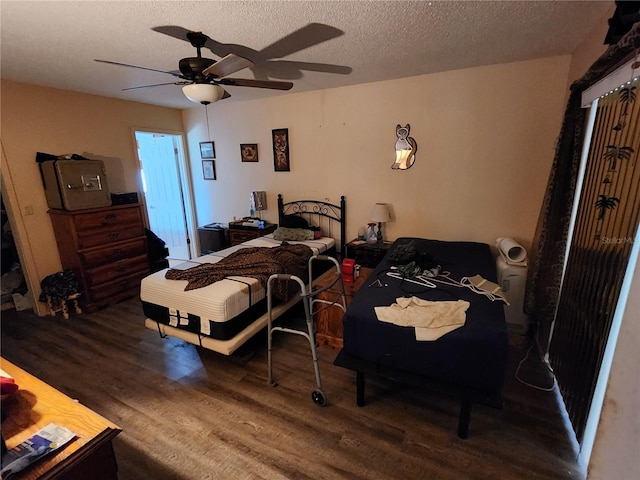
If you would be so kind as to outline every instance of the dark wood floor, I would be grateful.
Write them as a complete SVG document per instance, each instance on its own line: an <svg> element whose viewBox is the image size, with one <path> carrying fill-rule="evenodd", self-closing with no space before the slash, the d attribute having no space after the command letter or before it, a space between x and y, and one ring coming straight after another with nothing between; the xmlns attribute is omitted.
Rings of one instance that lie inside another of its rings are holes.
<svg viewBox="0 0 640 480"><path fill-rule="evenodd" d="M134 299L90 315L74 315L68 320L12 311L3 312L1 320L1 355L124 428L114 443L122 480L211 479L582 479L575 451L556 401L556 392L537 391L514 379L515 366L525 353L525 347L513 346L502 411L484 406L473 406L469 438L463 441L456 436L458 405L456 399L379 379L367 382L367 406L356 407L354 374L332 364L336 351L319 349L324 390L330 403L325 407L316 406L309 396L315 384L309 348L302 337L281 334L275 342L275 374L280 386L267 385L266 337L259 334L252 346L229 358L173 339L161 339L156 332L144 328L140 303ZM533 358L525 364L522 376L538 383L549 379Z"/></svg>

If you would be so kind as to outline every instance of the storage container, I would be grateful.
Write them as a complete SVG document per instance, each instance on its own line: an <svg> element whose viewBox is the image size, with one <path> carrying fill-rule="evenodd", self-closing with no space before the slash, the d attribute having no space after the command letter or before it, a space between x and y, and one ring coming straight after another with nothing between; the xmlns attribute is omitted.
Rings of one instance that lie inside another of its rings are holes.
<svg viewBox="0 0 640 480"><path fill-rule="evenodd" d="M44 184L48 207L56 209L73 210L107 206L111 206L111 200L104 163L99 160L77 159L56 159L39 162Z"/></svg>

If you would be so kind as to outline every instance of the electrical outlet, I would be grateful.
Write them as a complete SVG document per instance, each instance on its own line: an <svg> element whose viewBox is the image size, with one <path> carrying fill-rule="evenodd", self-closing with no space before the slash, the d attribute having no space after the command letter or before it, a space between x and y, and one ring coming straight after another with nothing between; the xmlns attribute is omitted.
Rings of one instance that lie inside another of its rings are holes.
<svg viewBox="0 0 640 480"><path fill-rule="evenodd" d="M27 215L32 215L34 214L33 205L29 204L24 206L24 214Z"/></svg>

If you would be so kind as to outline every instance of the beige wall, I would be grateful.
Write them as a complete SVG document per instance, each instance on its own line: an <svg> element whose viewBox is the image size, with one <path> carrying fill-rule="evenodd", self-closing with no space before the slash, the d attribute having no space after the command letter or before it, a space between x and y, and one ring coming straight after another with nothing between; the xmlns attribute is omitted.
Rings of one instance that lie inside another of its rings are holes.
<svg viewBox="0 0 640 480"><path fill-rule="evenodd" d="M37 151L57 154L74 153L104 160L112 192L139 190L132 127L176 131L186 130L199 225L248 214L250 190L267 190L270 207L264 217L276 221L276 193L284 193L285 199L324 198L336 203L341 195L347 195L349 238L357 236L358 227L367 223L370 210L375 201L390 203L395 220L386 227L387 238L412 235L449 240L460 239L493 243L498 236L512 236L528 247L532 238L560 123L569 56L463 70L309 93L292 94L251 102L220 103L209 106L211 139L216 142L218 181L203 181L198 143L207 139L204 106L182 111L77 93L3 81L1 85L2 143L2 184L30 288L37 298L41 278L61 269L35 157ZM417 163L409 170L401 172L390 169L394 156L395 124L411 123L411 133L418 143ZM289 128L292 172L273 172L271 128ZM240 162L239 143L259 143L259 163ZM31 206L34 215L25 214Z"/></svg>
<svg viewBox="0 0 640 480"><path fill-rule="evenodd" d="M183 131L181 112L178 110L53 89L2 81L1 86L1 123L3 195L7 203L15 234L19 237L21 260L31 283L30 290L37 297L39 293L39 283L44 277L61 269L53 232L47 212L48 208L35 157L37 151L55 154L77 153L90 158L104 160L111 191L138 191L137 162L131 127L163 129ZM32 207L33 215L25 214L28 207Z"/></svg>
<svg viewBox="0 0 640 480"><path fill-rule="evenodd" d="M183 110L192 164L198 224L223 221L249 214L249 191L267 190L269 208L263 217L276 222L275 198L281 192L286 200L305 198L327 198L336 203L341 195L347 195L348 238L356 237L359 226L366 224L374 202L390 203L395 220L386 226L387 237L416 236L448 240L473 240L493 244L498 236L511 236L529 246L532 239L560 127L570 56L564 56L490 66L307 93L291 94L265 100L231 103L220 102L209 106L211 140L215 141L217 181L203 181L197 143L207 140L204 106ZM394 158L395 125L410 123L412 135L419 145L415 165L407 171L391 171ZM271 136L273 128L289 128L291 172L274 172ZM239 143L259 143L259 163L241 163Z"/></svg>

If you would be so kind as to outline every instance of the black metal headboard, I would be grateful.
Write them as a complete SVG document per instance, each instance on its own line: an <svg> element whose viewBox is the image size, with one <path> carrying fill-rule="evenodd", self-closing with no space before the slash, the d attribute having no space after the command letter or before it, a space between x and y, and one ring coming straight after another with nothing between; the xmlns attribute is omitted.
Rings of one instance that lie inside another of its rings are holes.
<svg viewBox="0 0 640 480"><path fill-rule="evenodd" d="M321 227L325 235L335 238L335 223L338 222L340 238L338 242L340 254L344 254L347 241L346 236L346 203L345 196L341 196L339 205L332 204L324 201L310 200L301 200L284 203L282 194L278 194L278 203L279 223L282 224L284 215L295 215L302 216L312 225Z"/></svg>

